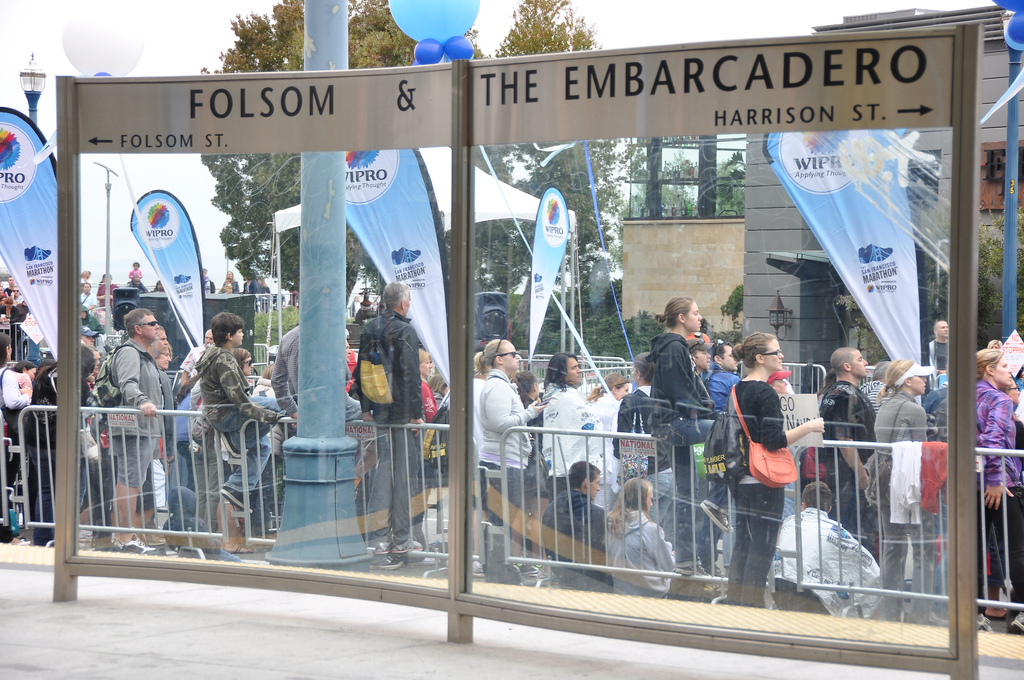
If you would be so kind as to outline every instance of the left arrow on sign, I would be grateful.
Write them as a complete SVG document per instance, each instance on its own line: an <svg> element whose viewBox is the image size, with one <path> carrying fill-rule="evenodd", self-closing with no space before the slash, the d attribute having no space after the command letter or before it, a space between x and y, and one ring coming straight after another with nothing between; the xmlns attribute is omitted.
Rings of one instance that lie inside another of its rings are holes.
<svg viewBox="0 0 1024 680"><path fill-rule="evenodd" d="M88 140L88 141L94 145L97 145L101 143L111 143L114 141L111 139L101 139L94 137Z"/></svg>

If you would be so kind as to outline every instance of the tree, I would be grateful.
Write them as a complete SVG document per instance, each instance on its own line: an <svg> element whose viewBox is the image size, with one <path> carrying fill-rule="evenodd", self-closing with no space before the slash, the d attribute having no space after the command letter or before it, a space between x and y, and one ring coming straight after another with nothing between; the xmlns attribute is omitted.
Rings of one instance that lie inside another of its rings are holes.
<svg viewBox="0 0 1024 680"><path fill-rule="evenodd" d="M576 319L577 328L585 327L580 319L614 313L614 305L609 296L608 277L601 247L583 144L579 143L548 159L550 153L531 144L491 146L486 152L498 178L534 196L540 196L547 187L554 186L562 191L571 210L576 212L579 250L578 263L572 264L573 280L580 283ZM499 57L597 49L595 31L575 10L570 0L522 0L513 14L513 24L495 55ZM481 290L518 291L526 286L532 263L522 236L533 247L533 225L521 225L523 236L510 220L479 225L477 233L476 277ZM588 144L603 231L610 258L609 267L613 273L621 267L621 214L625 204L620 189L624 174L620 143L616 141L595 141ZM519 301L512 317L514 325L527 325L530 295L510 296L510 302ZM481 168L489 170L481 158Z"/></svg>
<svg viewBox="0 0 1024 680"><path fill-rule="evenodd" d="M991 225L981 225L979 231L978 331L978 349L984 348L991 339L1001 339L1003 258L1003 237L1004 221L1002 216L996 216ZM1024 250L1020 225L1024 219L1024 210L1018 210L1018 250L1017 255L1018 269L1017 274L1018 284L1024 281ZM1019 331L1024 328L1024 299L1018 294L1016 302L1016 326Z"/></svg>
<svg viewBox="0 0 1024 680"><path fill-rule="evenodd" d="M496 56L501 57L598 49L594 28L588 25L582 17L578 17L570 0L522 0L513 13L513 25L499 47Z"/></svg>

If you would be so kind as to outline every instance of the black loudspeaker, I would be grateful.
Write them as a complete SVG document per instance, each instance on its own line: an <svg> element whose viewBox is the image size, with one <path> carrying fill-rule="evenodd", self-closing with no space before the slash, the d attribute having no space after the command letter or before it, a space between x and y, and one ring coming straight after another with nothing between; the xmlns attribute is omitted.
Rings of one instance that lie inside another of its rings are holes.
<svg viewBox="0 0 1024 680"><path fill-rule="evenodd" d="M509 339L508 304L506 293L497 292L484 292L476 294L476 341L480 346L495 339Z"/></svg>
<svg viewBox="0 0 1024 680"><path fill-rule="evenodd" d="M139 289L131 287L120 287L112 290L113 321L113 325L116 330L125 331L124 316L130 311L139 307L140 292Z"/></svg>
<svg viewBox="0 0 1024 680"><path fill-rule="evenodd" d="M156 319L166 331L173 353L170 369L177 370L181 362L189 352L190 346L184 332L179 325L166 293L148 293L142 295L138 306L148 308L153 312ZM245 324L243 347L252 354L254 341L255 295L211 295L207 294L204 310L204 330L209 329L212 317L223 311L231 312L241 317ZM196 341L201 344L203 340L201 335Z"/></svg>

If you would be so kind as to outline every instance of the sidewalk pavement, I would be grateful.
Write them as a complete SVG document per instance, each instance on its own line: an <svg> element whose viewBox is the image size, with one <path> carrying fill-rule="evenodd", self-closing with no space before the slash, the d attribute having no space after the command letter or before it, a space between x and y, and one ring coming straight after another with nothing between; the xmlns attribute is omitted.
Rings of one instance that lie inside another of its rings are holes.
<svg viewBox="0 0 1024 680"><path fill-rule="evenodd" d="M756 657L607 639L476 619L473 645L447 644L444 613L384 603L305 594L159 581L79 577L78 602L52 603L52 567L0 563L0 617L3 623L5 650L0 669L5 680L25 678L102 678L106 679L211 678L258 680L265 678L442 678L446 680L586 678L590 680L749 679L809 680L854 678L928 680L938 675ZM1017 670L1019 662L985 659L981 676L1004 680Z"/></svg>

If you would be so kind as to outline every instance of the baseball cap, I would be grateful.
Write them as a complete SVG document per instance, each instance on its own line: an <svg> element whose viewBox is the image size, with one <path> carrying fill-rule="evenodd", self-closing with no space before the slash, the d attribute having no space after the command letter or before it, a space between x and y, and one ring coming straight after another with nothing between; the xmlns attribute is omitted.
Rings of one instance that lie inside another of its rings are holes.
<svg viewBox="0 0 1024 680"><path fill-rule="evenodd" d="M100 335L100 333L91 329L87 326L82 326L81 335L89 337L96 337Z"/></svg>
<svg viewBox="0 0 1024 680"><path fill-rule="evenodd" d="M914 363L899 379L896 383L897 387L902 386L910 377L927 377L932 375L935 369L931 366L922 366L916 363Z"/></svg>
<svg viewBox="0 0 1024 680"><path fill-rule="evenodd" d="M791 375L793 371L787 370L782 371L777 371L770 374L767 379L767 382L769 385L776 381L780 380L784 380L788 379Z"/></svg>

